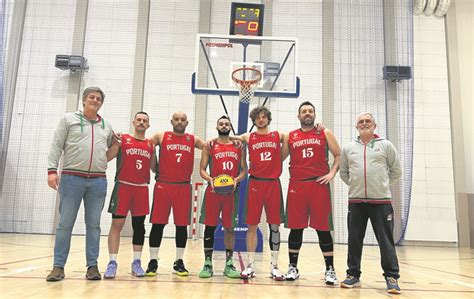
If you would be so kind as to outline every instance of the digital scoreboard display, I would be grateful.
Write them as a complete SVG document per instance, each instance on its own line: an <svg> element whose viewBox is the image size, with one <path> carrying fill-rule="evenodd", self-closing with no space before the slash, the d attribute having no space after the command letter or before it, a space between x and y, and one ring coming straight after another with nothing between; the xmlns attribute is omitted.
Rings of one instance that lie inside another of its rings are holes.
<svg viewBox="0 0 474 299"><path fill-rule="evenodd" d="M262 36L263 32L264 8L264 4L243 3L239 3L233 2L231 6L230 31L230 35L258 36Z"/></svg>

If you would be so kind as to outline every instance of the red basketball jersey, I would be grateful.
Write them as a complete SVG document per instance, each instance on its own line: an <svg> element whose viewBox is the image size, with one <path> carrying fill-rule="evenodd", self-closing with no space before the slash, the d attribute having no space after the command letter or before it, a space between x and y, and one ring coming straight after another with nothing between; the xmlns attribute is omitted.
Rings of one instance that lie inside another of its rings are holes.
<svg viewBox="0 0 474 299"><path fill-rule="evenodd" d="M328 157L328 148L326 138L324 131L319 134L316 133L316 129L314 128L311 130L306 132L299 129L290 132L289 137L289 150L291 158L289 170L290 170L290 179L302 180L325 175L329 172Z"/></svg>
<svg viewBox="0 0 474 299"><path fill-rule="evenodd" d="M280 138L279 133L275 131L264 135L260 135L255 132L250 134L248 143L249 149L249 159L250 161L249 174L259 178L265 178L276 179L280 177L282 171L281 150Z"/></svg>
<svg viewBox="0 0 474 299"><path fill-rule="evenodd" d="M115 180L118 181L127 182L135 184L148 184L150 180L150 164L152 156L154 153L154 145L149 139L141 140L137 139L128 134L122 134L121 145L117 159L117 167Z"/></svg>
<svg viewBox="0 0 474 299"><path fill-rule="evenodd" d="M193 135L186 133L180 137L172 132L165 132L160 146L158 166L158 171L156 175L156 180L167 182L187 182L191 180L194 163L194 156L195 140Z"/></svg>
<svg viewBox="0 0 474 299"><path fill-rule="evenodd" d="M222 144L215 142L213 147L209 150L210 160L210 177L217 177L218 175L225 174L232 176L234 178L238 176L240 172L240 165L242 154L242 150L236 147L233 143L227 144Z"/></svg>

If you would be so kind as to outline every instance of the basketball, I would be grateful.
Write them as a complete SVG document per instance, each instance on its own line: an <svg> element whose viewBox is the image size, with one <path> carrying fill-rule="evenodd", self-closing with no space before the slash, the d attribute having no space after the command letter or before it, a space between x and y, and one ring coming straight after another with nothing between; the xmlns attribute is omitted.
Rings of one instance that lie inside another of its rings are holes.
<svg viewBox="0 0 474 299"><path fill-rule="evenodd" d="M226 174L223 174L218 176L213 179L214 191L219 194L228 194L232 192L234 188L234 178Z"/></svg>

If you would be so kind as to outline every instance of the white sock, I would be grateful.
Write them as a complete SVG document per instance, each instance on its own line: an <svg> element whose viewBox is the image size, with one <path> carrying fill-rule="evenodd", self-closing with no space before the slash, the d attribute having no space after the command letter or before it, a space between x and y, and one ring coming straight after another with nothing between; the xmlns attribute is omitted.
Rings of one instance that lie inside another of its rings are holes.
<svg viewBox="0 0 474 299"><path fill-rule="evenodd" d="M150 256L150 260L153 259L154 259L158 260L158 256L160 248L161 247L151 247L149 248Z"/></svg>
<svg viewBox="0 0 474 299"><path fill-rule="evenodd" d="M177 247L176 250L176 260L183 259L184 253L185 248L183 248Z"/></svg>
<svg viewBox="0 0 474 299"><path fill-rule="evenodd" d="M254 264L254 252L248 252L248 263L250 264Z"/></svg>
<svg viewBox="0 0 474 299"><path fill-rule="evenodd" d="M277 266L278 260L279 251L271 251L271 261L272 265Z"/></svg>
<svg viewBox="0 0 474 299"><path fill-rule="evenodd" d="M133 260L141 260L141 258L142 252L140 251L136 252L135 250L133 253Z"/></svg>
<svg viewBox="0 0 474 299"><path fill-rule="evenodd" d="M109 254L109 257L110 261L115 261L116 263L117 259L117 254Z"/></svg>

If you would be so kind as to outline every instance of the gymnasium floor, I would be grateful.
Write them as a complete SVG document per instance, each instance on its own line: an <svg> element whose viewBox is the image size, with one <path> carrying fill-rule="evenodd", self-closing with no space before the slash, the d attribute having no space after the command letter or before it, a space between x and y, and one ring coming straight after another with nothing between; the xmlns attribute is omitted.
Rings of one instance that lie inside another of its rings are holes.
<svg viewBox="0 0 474 299"><path fill-rule="evenodd" d="M361 283L363 288L353 290L336 287L325 287L323 279L324 264L318 244L304 243L299 260L300 279L293 282L274 282L269 277L269 256L268 249L264 247L264 254L256 254L257 277L247 282L239 279L233 280L223 276L224 253L220 252L214 253L214 277L210 279L201 279L196 276L203 264L202 241L188 241L184 262L191 275L183 278L172 274L172 264L175 256L174 239L164 239L160 251L160 266L156 278L135 278L130 275L131 249L131 238L122 238L118 261L119 265L118 274L116 280L88 281L84 279L85 271L84 236L74 236L68 262L65 268L67 278L60 282L46 282L45 278L51 269L54 240L54 236L46 235L6 234L0 234L0 298L81 298L139 298L153 297L192 298L302 298L306 297L319 298L325 297L338 298L377 298L396 295L390 295L385 292L385 284L381 273L378 246L364 246ZM400 285L402 289L402 297L411 298L474 298L474 250L466 248L405 246L397 248L401 271ZM339 280L344 278L346 253L347 247L343 245L335 245L335 264ZM99 270L104 271L108 261L106 237L102 237ZM279 260L281 270L287 272L287 244L283 242ZM243 267L246 253L235 253L234 254L236 268ZM148 261L148 248L146 244L142 260L145 268Z"/></svg>

